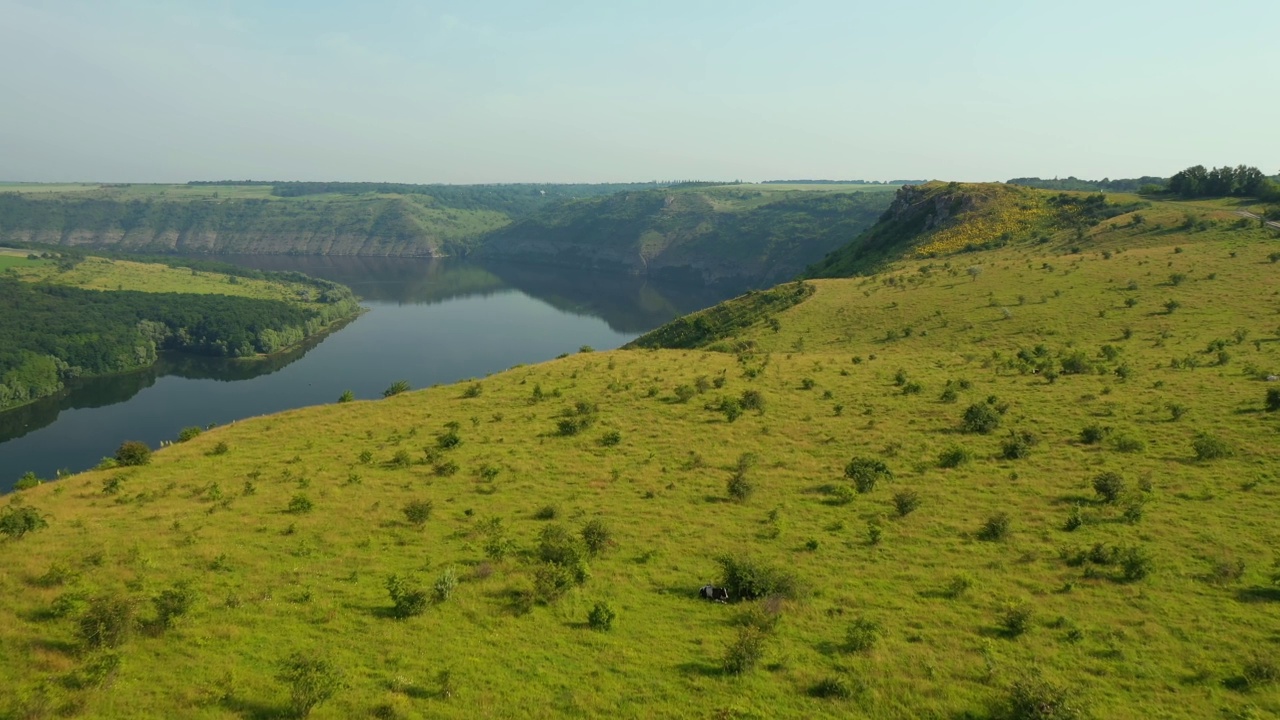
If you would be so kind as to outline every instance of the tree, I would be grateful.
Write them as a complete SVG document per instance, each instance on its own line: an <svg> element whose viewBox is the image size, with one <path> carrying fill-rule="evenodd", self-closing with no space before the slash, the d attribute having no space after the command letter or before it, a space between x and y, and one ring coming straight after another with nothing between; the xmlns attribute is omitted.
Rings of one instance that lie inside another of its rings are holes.
<svg viewBox="0 0 1280 720"><path fill-rule="evenodd" d="M982 272L982 267L975 265L969 267L966 271L972 279L975 282L979 276Z"/></svg>
<svg viewBox="0 0 1280 720"><path fill-rule="evenodd" d="M308 716L312 709L331 698L345 686L343 674L336 665L327 659L310 657L298 652L284 662L276 678L290 686L290 707L297 717L304 718Z"/></svg>
<svg viewBox="0 0 1280 720"><path fill-rule="evenodd" d="M20 539L27 534L47 527L48 523L38 511L29 506L17 506L9 505L0 515L0 532L14 539Z"/></svg>
<svg viewBox="0 0 1280 720"><path fill-rule="evenodd" d="M118 464L122 466L139 466L149 464L151 457L151 450L145 443L138 441L125 441L118 448L115 454L115 458Z"/></svg>

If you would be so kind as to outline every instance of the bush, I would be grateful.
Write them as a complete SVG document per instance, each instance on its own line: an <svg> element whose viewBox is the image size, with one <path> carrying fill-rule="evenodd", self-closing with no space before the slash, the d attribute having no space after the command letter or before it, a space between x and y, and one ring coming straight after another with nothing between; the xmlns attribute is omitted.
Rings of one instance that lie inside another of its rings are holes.
<svg viewBox="0 0 1280 720"><path fill-rule="evenodd" d="M1083 710L1077 699L1066 688L1052 683L1037 675L1028 675L1014 682L1008 690L1000 716L1008 720L1077 720L1083 717Z"/></svg>
<svg viewBox="0 0 1280 720"><path fill-rule="evenodd" d="M838 505L845 505L853 502L856 498L857 493L852 486L845 484L836 484L831 491L831 502Z"/></svg>
<svg viewBox="0 0 1280 720"><path fill-rule="evenodd" d="M224 441L220 441L205 454L212 456L218 456L226 454L229 450L229 445Z"/></svg>
<svg viewBox="0 0 1280 720"><path fill-rule="evenodd" d="M829 676L814 684L809 690L809 694L814 697L826 699L836 699L845 700L853 698L856 694L856 690L853 684L839 676Z"/></svg>
<svg viewBox="0 0 1280 720"><path fill-rule="evenodd" d="M1071 510L1064 525L1064 529L1069 532L1076 530L1084 524L1084 520L1080 506L1077 504L1072 506Z"/></svg>
<svg viewBox="0 0 1280 720"><path fill-rule="evenodd" d="M881 461L871 458L854 456L845 468L845 476L853 481L858 493L867 493L874 489L878 481L891 481L894 477L889 468Z"/></svg>
<svg viewBox="0 0 1280 720"><path fill-rule="evenodd" d="M849 652L866 652L871 650L879 639L880 629L878 624L863 617L858 617L852 621L846 630L844 649Z"/></svg>
<svg viewBox="0 0 1280 720"><path fill-rule="evenodd" d="M607 432L601 436L599 443L601 446L608 447L619 445L621 441L621 436L620 432L616 430L612 430Z"/></svg>
<svg viewBox="0 0 1280 720"><path fill-rule="evenodd" d="M149 464L151 457L151 450L145 443L138 441L124 441L117 449L115 453L115 459L120 466L139 466Z"/></svg>
<svg viewBox="0 0 1280 720"><path fill-rule="evenodd" d="M172 587L162 591L151 599L157 610L157 622L160 627L167 629L172 626L177 618L186 614L195 602L196 597L188 582L179 582Z"/></svg>
<svg viewBox="0 0 1280 720"><path fill-rule="evenodd" d="M1231 457L1234 453L1232 448L1223 440L1206 432L1199 432L1195 437L1192 444L1197 460L1204 461Z"/></svg>
<svg viewBox="0 0 1280 720"><path fill-rule="evenodd" d="M350 390L345 390L340 396L337 402L340 403L348 403L353 402L355 398L353 392Z"/></svg>
<svg viewBox="0 0 1280 720"><path fill-rule="evenodd" d="M1096 424L1092 424L1082 429L1080 433L1080 439L1083 444L1096 444L1101 442L1109 436L1112 432L1112 428L1101 426Z"/></svg>
<svg viewBox="0 0 1280 720"><path fill-rule="evenodd" d="M297 653L284 662L277 676L278 680L289 686L290 692L290 708L296 717L305 718L317 706L333 697L337 692L345 687L343 675L336 665L326 659L309 657L301 653Z"/></svg>
<svg viewBox="0 0 1280 720"><path fill-rule="evenodd" d="M433 507L433 502L429 500L414 500L406 504L402 510L408 522L420 529L424 526L430 517Z"/></svg>
<svg viewBox="0 0 1280 720"><path fill-rule="evenodd" d="M723 669L726 673L734 675L741 675L753 670L763 657L766 635L756 628L748 626L740 628L737 638L728 647L722 662Z"/></svg>
<svg viewBox="0 0 1280 720"><path fill-rule="evenodd" d="M562 525L552 524L543 528L539 537L538 556L543 562L555 565L571 573L572 579L579 584L584 583L590 573L586 563L584 547L578 538L569 533Z"/></svg>
<svg viewBox="0 0 1280 720"><path fill-rule="evenodd" d="M582 539L589 555L594 556L598 555L608 548L612 543L612 532L606 523L599 519L593 519L586 523L581 532Z"/></svg>
<svg viewBox="0 0 1280 720"><path fill-rule="evenodd" d="M789 572L763 564L752 558L723 555L715 559L721 570L721 585L728 590L731 598L751 600L775 595L787 599L794 599L799 591L798 583L794 575Z"/></svg>
<svg viewBox="0 0 1280 720"><path fill-rule="evenodd" d="M974 582L970 576L963 574L957 574L950 579L942 591L942 595L949 599L956 599L961 597L967 593L973 586Z"/></svg>
<svg viewBox="0 0 1280 720"><path fill-rule="evenodd" d="M299 493L294 495L291 499L288 505L287 512L294 514L304 514L313 511L313 502L304 494Z"/></svg>
<svg viewBox="0 0 1280 720"><path fill-rule="evenodd" d="M432 594L434 602L441 603L448 601L459 584L458 576L453 567L447 567L436 580L432 587Z"/></svg>
<svg viewBox="0 0 1280 720"><path fill-rule="evenodd" d="M995 430L1000 424L1000 413L989 403L976 403L969 406L964 414L961 427L963 431L969 433L988 434Z"/></svg>
<svg viewBox="0 0 1280 720"><path fill-rule="evenodd" d="M754 410L762 414L765 409L765 400L762 394L756 390L744 390L739 401L743 410Z"/></svg>
<svg viewBox="0 0 1280 720"><path fill-rule="evenodd" d="M482 393L482 387L480 383L473 383L464 390L462 397L468 399L479 397Z"/></svg>
<svg viewBox="0 0 1280 720"><path fill-rule="evenodd" d="M1252 689L1274 684L1280 680L1280 669L1275 662L1268 658L1257 656L1244 664L1241 675L1247 687Z"/></svg>
<svg viewBox="0 0 1280 720"><path fill-rule="evenodd" d="M109 595L101 595L92 599L84 613L77 621L77 635L91 648L116 647L125 642L134 629L135 625L133 601L125 597Z"/></svg>
<svg viewBox="0 0 1280 720"><path fill-rule="evenodd" d="M987 541L996 541L1006 537L1011 525L1011 519L1008 513L1002 512L991 516L983 524L978 533L978 538Z"/></svg>
<svg viewBox="0 0 1280 720"><path fill-rule="evenodd" d="M747 478L746 473L742 470L737 470L728 481L726 487L729 497L735 501L741 503L746 502L754 492L754 484Z"/></svg>
<svg viewBox="0 0 1280 720"><path fill-rule="evenodd" d="M559 512L557 507L553 505L545 505L533 514L534 519L541 520L554 520L558 516Z"/></svg>
<svg viewBox="0 0 1280 720"><path fill-rule="evenodd" d="M1000 609L999 622L1004 633L1012 638L1021 635L1030 629L1033 613L1032 609L1027 603L1018 601L1011 601L1003 604Z"/></svg>
<svg viewBox="0 0 1280 720"><path fill-rule="evenodd" d="M674 390L676 401L680 403L685 403L687 402L696 395L696 388L686 384L682 384L677 386Z"/></svg>
<svg viewBox="0 0 1280 720"><path fill-rule="evenodd" d="M610 631L616 618L616 613L607 602L601 601L597 601L588 614L588 624L590 628L600 631Z"/></svg>
<svg viewBox="0 0 1280 720"><path fill-rule="evenodd" d="M14 486L14 491L20 491L30 489L38 486L43 483L34 472L28 471L21 476Z"/></svg>
<svg viewBox="0 0 1280 720"><path fill-rule="evenodd" d="M1106 472L1099 475L1093 480L1092 485L1096 493L1104 503L1112 504L1119 500L1126 488L1126 484L1121 476L1114 472Z"/></svg>
<svg viewBox="0 0 1280 720"><path fill-rule="evenodd" d="M1002 458L1009 460L1022 459L1027 457L1030 453L1030 449L1036 444L1037 440L1033 434L1025 431L1010 431L1009 437L1002 443Z"/></svg>
<svg viewBox="0 0 1280 720"><path fill-rule="evenodd" d="M569 569L555 563L542 563L534 572L534 591L537 598L546 605L558 600L574 586L574 575Z"/></svg>
<svg viewBox="0 0 1280 720"><path fill-rule="evenodd" d="M48 524L44 517L34 508L26 505L16 506L10 505L0 512L0 532L16 540L20 539L29 533L46 528Z"/></svg>
<svg viewBox="0 0 1280 720"><path fill-rule="evenodd" d="M920 498L917 492L908 490L896 493L893 498L894 505L897 512L900 517L904 517L918 508L920 503Z"/></svg>
<svg viewBox="0 0 1280 720"><path fill-rule="evenodd" d="M941 468L955 468L973 461L973 455L970 451L963 447L958 445L952 445L947 449L940 453L938 463Z"/></svg>
<svg viewBox="0 0 1280 720"><path fill-rule="evenodd" d="M1121 551L1120 559L1122 567L1122 577L1127 582L1134 582L1145 578L1153 571L1153 561L1149 554L1141 548L1134 546Z"/></svg>
<svg viewBox="0 0 1280 720"><path fill-rule="evenodd" d="M200 435L204 431L198 426L191 426L182 429L178 436L178 442L186 442Z"/></svg>
<svg viewBox="0 0 1280 720"><path fill-rule="evenodd" d="M1273 412L1280 411L1280 388L1271 388L1267 390L1265 398L1265 407L1268 412Z"/></svg>
<svg viewBox="0 0 1280 720"><path fill-rule="evenodd" d="M409 383L405 380L398 380L383 391L383 397L388 398L408 391L411 389Z"/></svg>
<svg viewBox="0 0 1280 720"><path fill-rule="evenodd" d="M425 611L428 603L427 593L411 578L392 574L386 581L385 586L391 598L393 605L392 616L401 619L419 615Z"/></svg>
<svg viewBox="0 0 1280 720"><path fill-rule="evenodd" d="M1112 448L1119 452L1128 454L1144 452L1146 446L1145 441L1139 438L1126 434L1116 434L1111 439Z"/></svg>

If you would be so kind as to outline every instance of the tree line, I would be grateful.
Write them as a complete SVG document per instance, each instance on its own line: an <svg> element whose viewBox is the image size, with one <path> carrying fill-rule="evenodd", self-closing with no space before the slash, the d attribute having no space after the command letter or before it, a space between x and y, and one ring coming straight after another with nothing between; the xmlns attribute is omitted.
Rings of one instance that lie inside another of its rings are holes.
<svg viewBox="0 0 1280 720"><path fill-rule="evenodd" d="M247 357L281 350L319 331L332 322L355 313L357 304L349 292L332 291L327 304L309 307L278 301L209 294L155 293L132 291L101 292L60 285L27 283L14 278L0 277L0 408L23 403L58 392L67 378L127 371L151 365L161 351L171 350L218 357Z"/></svg>

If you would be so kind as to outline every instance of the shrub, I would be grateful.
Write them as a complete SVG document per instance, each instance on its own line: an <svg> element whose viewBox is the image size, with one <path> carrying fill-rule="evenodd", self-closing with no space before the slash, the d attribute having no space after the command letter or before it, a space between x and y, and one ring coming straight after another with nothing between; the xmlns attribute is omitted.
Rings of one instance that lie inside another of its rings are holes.
<svg viewBox="0 0 1280 720"><path fill-rule="evenodd" d="M620 432L616 430L612 430L602 435L599 441L599 444L606 447L615 446L621 442L621 436Z"/></svg>
<svg viewBox="0 0 1280 720"><path fill-rule="evenodd" d="M16 506L10 505L0 512L0 532L16 540L20 539L29 533L43 529L48 526L47 520L34 508L26 505Z"/></svg>
<svg viewBox="0 0 1280 720"><path fill-rule="evenodd" d="M976 403L969 406L964 415L961 426L963 431L969 433L988 434L996 429L1000 422L1000 415L994 407L987 403Z"/></svg>
<svg viewBox="0 0 1280 720"><path fill-rule="evenodd" d="M1077 720L1083 717L1082 707L1074 695L1064 687L1052 683L1037 675L1026 676L1014 682L1007 692L1000 715L1008 720Z"/></svg>
<svg viewBox="0 0 1280 720"><path fill-rule="evenodd" d="M1273 412L1280 411L1280 388L1271 388L1267 390L1265 398L1265 407L1268 412Z"/></svg>
<svg viewBox="0 0 1280 720"><path fill-rule="evenodd" d="M606 523L599 519L593 519L585 524L580 534L589 555L594 556L598 555L608 548L612 543L612 532Z"/></svg>
<svg viewBox="0 0 1280 720"><path fill-rule="evenodd" d="M974 583L970 576L962 574L957 574L950 579L942 591L943 596L953 600L961 597L971 589Z"/></svg>
<svg viewBox="0 0 1280 720"><path fill-rule="evenodd" d="M198 426L191 426L182 429L178 436L178 442L186 442L200 435L204 431Z"/></svg>
<svg viewBox="0 0 1280 720"><path fill-rule="evenodd" d="M429 500L412 500L404 506L403 511L407 521L419 529L423 527L429 518L433 509L433 502Z"/></svg>
<svg viewBox="0 0 1280 720"><path fill-rule="evenodd" d="M405 380L398 380L383 391L383 397L388 398L408 391L411 389L409 383Z"/></svg>
<svg viewBox="0 0 1280 720"><path fill-rule="evenodd" d="M1125 491L1126 485L1122 477L1114 472L1105 472L1094 478L1092 485L1095 491L1102 501L1109 504L1115 503Z"/></svg>
<svg viewBox="0 0 1280 720"><path fill-rule="evenodd" d="M226 454L229 450L229 445L224 441L219 441L214 447L209 450L207 454L211 456L217 456Z"/></svg>
<svg viewBox="0 0 1280 720"><path fill-rule="evenodd" d="M978 533L978 538L987 541L996 541L1006 537L1011 525L1011 519L1008 513L1001 512L989 517L983 524Z"/></svg>
<svg viewBox="0 0 1280 720"><path fill-rule="evenodd" d="M38 486L43 483L34 472L28 471L21 476L14 486L14 491L20 491L30 489Z"/></svg>
<svg viewBox="0 0 1280 720"><path fill-rule="evenodd" d="M1000 609L999 620L1001 627L1005 634L1011 637L1019 636L1030 629L1033 612L1031 608L1027 603L1018 601L1011 601L1003 604Z"/></svg>
<svg viewBox="0 0 1280 720"><path fill-rule="evenodd" d="M973 455L970 451L963 447L958 445L953 445L940 453L938 463L941 468L955 468L968 463L972 461Z"/></svg>
<svg viewBox="0 0 1280 720"><path fill-rule="evenodd" d="M157 610L157 623L163 628L168 629L172 626L177 618L186 614L195 602L196 596L188 582L178 582L172 587L162 591L151 599Z"/></svg>
<svg viewBox="0 0 1280 720"><path fill-rule="evenodd" d="M753 669L763 657L766 635L756 628L748 626L740 628L737 638L728 647L722 662L723 669L726 673L734 675L742 675Z"/></svg>
<svg viewBox="0 0 1280 720"><path fill-rule="evenodd" d="M409 467L412 463L412 458L407 450L401 449L395 453L389 463L393 467L402 468Z"/></svg>
<svg viewBox="0 0 1280 720"><path fill-rule="evenodd" d="M552 524L543 528L539 537L538 555L543 562L556 565L571 573L572 579L580 584L585 582L589 574L585 558L585 550L579 539L571 534L562 525Z"/></svg>
<svg viewBox="0 0 1280 720"><path fill-rule="evenodd" d="M836 484L831 491L831 502L838 505L845 505L853 502L856 498L857 493L852 486L845 484Z"/></svg>
<svg viewBox="0 0 1280 720"><path fill-rule="evenodd" d="M314 506L311 500L304 494L299 493L294 495L291 499L288 505L287 512L294 514L303 514L311 512Z"/></svg>
<svg viewBox="0 0 1280 720"><path fill-rule="evenodd" d="M610 631L616 618L616 613L608 603L603 601L597 601L588 614L588 624L591 629L602 631Z"/></svg>
<svg viewBox="0 0 1280 720"><path fill-rule="evenodd" d="M455 462L450 460L438 463L433 466L433 472L436 476L443 477L448 477L457 473L459 469L459 465Z"/></svg>
<svg viewBox="0 0 1280 720"><path fill-rule="evenodd" d="M1036 444L1037 440L1033 434L1025 431L1010 431L1009 437L1002 443L1002 457L1009 460L1022 459L1027 457L1030 453L1030 449Z"/></svg>
<svg viewBox="0 0 1280 720"><path fill-rule="evenodd" d="M124 441L117 449L115 453L115 459L120 466L141 466L149 463L151 456L151 450L145 443L138 441Z"/></svg>
<svg viewBox="0 0 1280 720"><path fill-rule="evenodd" d="M1123 579L1127 582L1134 582L1145 578L1153 571L1153 561L1149 554L1140 547L1132 546L1121 551L1120 558Z"/></svg>
<svg viewBox="0 0 1280 720"><path fill-rule="evenodd" d="M794 599L799 592L798 583L794 575L789 572L762 563L752 558L723 555L715 559L721 570L721 585L729 591L731 598L751 600L775 595L787 599Z"/></svg>
<svg viewBox="0 0 1280 720"><path fill-rule="evenodd" d="M743 410L754 410L763 414L765 407L765 400L762 394L756 390L744 390L739 401Z"/></svg>
<svg viewBox="0 0 1280 720"><path fill-rule="evenodd" d="M436 580L432 587L432 596L435 603L442 603L448 601L459 584L458 576L453 567L447 567Z"/></svg>
<svg viewBox="0 0 1280 720"><path fill-rule="evenodd" d="M332 698L337 692L345 687L343 674L335 664L326 659L309 657L298 652L283 663L277 676L278 680L289 686L290 694L290 708L296 717L305 718L317 706Z"/></svg>
<svg viewBox="0 0 1280 720"><path fill-rule="evenodd" d="M849 652L867 652L873 648L880 636L880 628L878 624L863 617L858 617L852 621L846 630L844 649Z"/></svg>
<svg viewBox="0 0 1280 720"><path fill-rule="evenodd" d="M534 513L533 518L539 520L553 520L558 516L559 512L557 507L553 505L545 505Z"/></svg>
<svg viewBox="0 0 1280 720"><path fill-rule="evenodd" d="M574 586L574 575L569 569L555 563L542 563L534 572L534 592L537 599L546 604L552 603L559 599Z"/></svg>
<svg viewBox="0 0 1280 720"><path fill-rule="evenodd" d="M858 493L867 493L874 489L878 481L891 481L894 477L889 468L882 462L872 458L854 456L845 468L845 476L853 481Z"/></svg>
<svg viewBox="0 0 1280 720"><path fill-rule="evenodd" d="M745 472L737 469L728 481L726 487L729 497L735 501L741 503L746 502L754 492L755 486L747 477Z"/></svg>
<svg viewBox="0 0 1280 720"><path fill-rule="evenodd" d="M1108 437L1112 432L1112 428L1101 426L1097 424L1092 424L1082 429L1080 433L1080 439L1083 444L1096 444L1101 442Z"/></svg>
<svg viewBox="0 0 1280 720"><path fill-rule="evenodd" d="M1223 440L1206 432L1199 432L1195 437L1192 444L1197 460L1203 461L1226 458L1234 454L1233 449Z"/></svg>
<svg viewBox="0 0 1280 720"><path fill-rule="evenodd" d="M1256 656L1244 664L1241 676L1249 689L1257 688L1273 684L1280 680L1280 667L1269 658Z"/></svg>
<svg viewBox="0 0 1280 720"><path fill-rule="evenodd" d="M84 613L77 621L77 634L90 647L94 648L119 646L129 637L135 626L133 601L125 597L110 595L103 595L92 598Z"/></svg>
<svg viewBox="0 0 1280 720"><path fill-rule="evenodd" d="M1111 446L1118 452L1129 454L1143 452L1146 447L1146 443L1141 439L1128 434L1116 434L1111 439Z"/></svg>
<svg viewBox="0 0 1280 720"><path fill-rule="evenodd" d="M355 398L353 392L350 390L345 390L340 396L337 402L340 403L348 403L353 402Z"/></svg>
<svg viewBox="0 0 1280 720"><path fill-rule="evenodd" d="M685 384L680 384L674 390L674 394L677 402L681 403L685 403L696 395L696 389L692 386Z"/></svg>
<svg viewBox="0 0 1280 720"><path fill-rule="evenodd" d="M920 503L920 498L917 492L908 490L895 493L893 499L894 505L897 512L900 517L904 517L918 508Z"/></svg>
<svg viewBox="0 0 1280 720"><path fill-rule="evenodd" d="M471 383L464 391L462 397L469 399L479 397L482 392L482 387L480 383Z"/></svg>
<svg viewBox="0 0 1280 720"><path fill-rule="evenodd" d="M393 574L385 581L385 586L391 598L393 605L392 616L401 619L419 615L425 611L428 601L426 592L411 578Z"/></svg>
<svg viewBox="0 0 1280 720"><path fill-rule="evenodd" d="M1076 530L1084 524L1084 519L1079 504L1074 504L1064 525L1064 529L1069 532Z"/></svg>

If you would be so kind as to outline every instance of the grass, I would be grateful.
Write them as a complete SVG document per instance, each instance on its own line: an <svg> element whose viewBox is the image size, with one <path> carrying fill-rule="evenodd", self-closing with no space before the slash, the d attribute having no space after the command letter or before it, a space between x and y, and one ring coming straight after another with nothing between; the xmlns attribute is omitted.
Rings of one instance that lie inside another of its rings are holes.
<svg viewBox="0 0 1280 720"><path fill-rule="evenodd" d="M1275 657L1270 621L1280 594L1271 583L1280 460L1279 417L1263 412L1265 373L1280 371L1274 242L1261 230L1147 231L1102 225L1081 241L1065 233L1046 242L895 264L876 277L808 281L815 292L798 305L734 329L737 354L704 350L631 350L579 354L486 377L476 395L445 387L241 421L158 451L146 467L88 473L21 492L13 498L46 514L50 527L2 544L0 671L19 698L42 686L89 717L124 714L212 717L285 712L290 696L275 671L296 652L326 657L348 682L314 717L363 716L382 706L438 717L603 715L680 716L691 710L745 717L985 717L1032 664L1101 717L1194 718L1280 711L1275 684L1237 682L1244 668ZM138 633L118 650L123 658L110 685L96 690L60 681L85 669L72 618L50 619L46 610L65 592L116 593L143 601L186 579L200 599L165 634ZM728 677L720 661L739 636L742 605L701 602L698 587L719 580L718 556L747 557L794 573L802 592L778 605L779 621L760 640L757 667ZM575 533L595 518L608 524L613 543L590 563L590 578L551 606L525 602L538 567L529 557L548 523ZM386 577L408 577L425 587L451 566L461 580L450 598L407 620L391 619ZM852 456L881 459L893 476L847 504L829 502ZM1054 360L1084 351L1102 370L1054 377L1029 369L1037 345ZM991 435L959 433L965 407L992 399L1006 411ZM1094 423L1144 441L1141 453L1079 442L1081 429ZM557 437L556 424L578 400L599 404L590 432ZM1143 560L1144 577L1120 563L1069 560L1099 543ZM1006 429L1033 429L1039 441L1026 458L1000 459ZM729 503L725 488L745 453L752 453L750 499ZM1104 471L1123 476L1125 497L1114 505L1097 502L1091 482ZM767 402L729 422L716 401L756 390ZM845 632L855 618L879 629L866 654L845 650ZM1192 444L1202 431L1231 444L1231 456L1199 463ZM1231 363L1173 367L1171 358L1206 357L1215 340L1227 340ZM602 601L617 613L610 632L590 632L587 616ZM1008 512L1010 529L998 543L978 539L984 521ZM723 374L725 381L679 403L674 388ZM954 444L974 453L966 465L940 469L936 458ZM420 529L402 515L410 501L431 501L434 510ZM1207 580L1227 553L1244 567L1227 582ZM844 676L857 679L858 692L816 693L810 689ZM893 497L917 492L919 509L898 518ZM431 440L456 423L461 443L442 451ZM485 547L496 536L512 544L502 559L486 558ZM1017 635L1006 631L1009 606L1028 611ZM59 565L75 575L61 587L40 581ZM904 395L893 379L900 369L924 391ZM314 504L309 514L286 512L300 491ZM1068 533L1063 522L1078 505L1084 524ZM1124 507L1141 501L1141 520L1126 521ZM951 404L937 399L950 380L959 397ZM1168 420L1171 401L1188 409L1182 421ZM608 431L626 440L610 447L597 442ZM116 494L103 494L104 480L120 476ZM558 508L553 520L535 518L546 505ZM1170 298L1182 302L1174 315L1159 307ZM404 468L390 462L401 451L413 460Z"/></svg>

